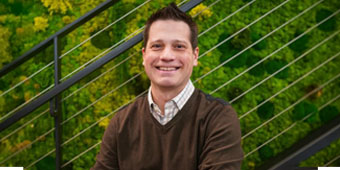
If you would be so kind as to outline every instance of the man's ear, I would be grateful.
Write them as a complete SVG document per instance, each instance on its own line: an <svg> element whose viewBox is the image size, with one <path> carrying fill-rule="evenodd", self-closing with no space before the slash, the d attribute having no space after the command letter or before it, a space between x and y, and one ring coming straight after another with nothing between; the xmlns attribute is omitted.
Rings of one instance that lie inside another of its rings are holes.
<svg viewBox="0 0 340 170"><path fill-rule="evenodd" d="M198 59L199 53L199 49L197 46L193 52L194 57L194 61L193 65L196 66L198 65Z"/></svg>
<svg viewBox="0 0 340 170"><path fill-rule="evenodd" d="M142 65L143 64L144 67L144 63L145 53L145 48L143 46L142 51L143 61Z"/></svg>

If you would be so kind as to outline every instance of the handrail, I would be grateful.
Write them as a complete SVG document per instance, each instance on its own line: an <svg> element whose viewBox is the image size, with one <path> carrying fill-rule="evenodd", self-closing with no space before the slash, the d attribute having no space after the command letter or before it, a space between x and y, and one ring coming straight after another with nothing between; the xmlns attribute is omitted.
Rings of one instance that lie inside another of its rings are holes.
<svg viewBox="0 0 340 170"><path fill-rule="evenodd" d="M53 44L54 38L55 37L61 38L71 32L78 27L94 17L106 9L110 7L119 1L120 0L108 0L100 4L95 8L89 12L79 18L73 22L69 24L56 33L37 45L27 52L10 63L1 68L0 73L0 77L4 76L6 74L22 64L26 61L30 59L37 54L52 44Z"/></svg>
<svg viewBox="0 0 340 170"><path fill-rule="evenodd" d="M130 39L117 47L104 56L77 73L75 75L56 86L52 89L46 93L22 108L13 115L4 121L0 123L0 132L7 128L27 115L36 109L43 104L47 102L68 88L81 80L86 76L100 68L107 63L124 52L132 47L141 41L142 41L143 37L142 33L139 34ZM188 11L203 1L204 0L192 0L178 8L185 12ZM96 9L105 5L102 5L94 9ZM108 3L109 1L105 2Z"/></svg>

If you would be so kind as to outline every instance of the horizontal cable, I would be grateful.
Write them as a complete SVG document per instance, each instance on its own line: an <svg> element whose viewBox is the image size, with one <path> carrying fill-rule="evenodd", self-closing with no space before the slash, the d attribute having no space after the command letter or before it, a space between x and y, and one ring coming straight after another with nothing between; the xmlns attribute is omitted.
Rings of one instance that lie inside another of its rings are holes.
<svg viewBox="0 0 340 170"><path fill-rule="evenodd" d="M35 120L40 117L48 111L50 110L48 109L46 109L46 110L42 112L38 115L36 116L32 119L31 119L24 124L18 128L14 130L10 133L4 137L0 139L0 143L9 137L23 128Z"/></svg>
<svg viewBox="0 0 340 170"><path fill-rule="evenodd" d="M192 17L194 18L201 14L201 13L207 9L208 9L212 6L213 6L221 0L217 0L215 1L209 5L209 6L204 8L204 9L197 13L193 16Z"/></svg>
<svg viewBox="0 0 340 170"><path fill-rule="evenodd" d="M246 114L241 115L239 119L241 119L256 109L266 102L270 100L271 98L269 99L265 101L264 101L252 109L245 113ZM284 91L295 84L299 81L305 77L300 77L300 78L292 83L278 92L282 93L280 92ZM274 97L276 96L271 96Z"/></svg>
<svg viewBox="0 0 340 170"><path fill-rule="evenodd" d="M73 71L61 79L60 81L64 81L65 79L81 69L82 68L83 68L95 60L99 57L103 55L111 50L133 36L134 35L138 33L143 30L145 26L142 27L132 33L109 48L105 50L98 55L93 58L92 59L88 61L84 64Z"/></svg>
<svg viewBox="0 0 340 170"><path fill-rule="evenodd" d="M208 53L212 51L224 43L237 35L248 28L262 19L276 10L291 0L287 0L282 3L269 11L249 24L238 31L236 32L232 35L220 42L216 45L205 52L198 57L199 58L203 57L204 56ZM194 83L195 83L206 76L205 74L194 81ZM230 58L225 62L227 62L232 59L236 57L237 56L234 56ZM210 70L208 73L210 74Z"/></svg>
<svg viewBox="0 0 340 170"><path fill-rule="evenodd" d="M53 149L38 159L32 162L32 163L25 167L25 169L28 169L29 168L41 160L48 156L54 152L55 152L55 149Z"/></svg>
<svg viewBox="0 0 340 170"><path fill-rule="evenodd" d="M146 0L145 2L140 5L136 7L132 10L128 12L124 15L120 17L120 18L116 20L112 23L108 25L104 28L94 34L71 49L59 57L61 58L65 56L71 52L87 42L96 36L104 31L110 27L123 19L135 11L143 6L147 3L151 1L150 0Z"/></svg>
<svg viewBox="0 0 340 170"><path fill-rule="evenodd" d="M324 167L327 167L331 165L329 164L331 164L337 160L340 159L340 155L337 156L324 165Z"/></svg>
<svg viewBox="0 0 340 170"><path fill-rule="evenodd" d="M94 145L93 145L89 148L84 151L73 158L64 164L62 165L62 169L63 168L69 164L83 155L96 147L101 144L101 141L98 142Z"/></svg>
<svg viewBox="0 0 340 170"><path fill-rule="evenodd" d="M65 145L74 139L82 134L96 125L100 122L104 120L104 119L109 117L111 115L115 113L121 109L126 106L139 97L145 94L148 90L145 90L134 98L132 99L127 103L121 106L115 110L111 112L105 116L98 120L94 123L89 126L80 132L73 136L62 144L61 146L64 146Z"/></svg>
<svg viewBox="0 0 340 170"><path fill-rule="evenodd" d="M237 13L245 8L257 0L253 0L249 2L248 3L237 10L235 11L231 14L221 20L209 28L204 31L197 36L199 37L204 34L210 31L210 30L214 28L223 22L230 18Z"/></svg>
<svg viewBox="0 0 340 170"><path fill-rule="evenodd" d="M310 92L305 95L300 99L296 102L279 113L266 121L257 127L246 134L247 135L242 136L242 140L243 139L247 137L251 134L258 130L260 128L269 123L276 118L286 111L293 107L300 102L319 90L328 84L333 81L340 76L340 74L338 74L330 80L325 83L319 87ZM318 69L322 66L338 56L340 53L339 51L337 54L333 56L325 62L324 62L321 64L315 69L312 70L314 71ZM273 95L273 96L269 98L271 98L276 95ZM311 73L310 71L309 73ZM304 75L303 77L305 77Z"/></svg>
<svg viewBox="0 0 340 170"><path fill-rule="evenodd" d="M147 0L142 4L138 6L124 15L107 26L96 33L85 40L68 51L59 57L61 58L68 54L77 48L93 38L97 35L104 31L111 26L123 19L130 14L136 10L143 6L147 3L151 1L152 0ZM9 89L4 92L0 94L0 98L1 97L6 94L10 91L22 84L45 69L55 63L53 61L48 64L31 75L25 79L21 81Z"/></svg>
<svg viewBox="0 0 340 170"><path fill-rule="evenodd" d="M302 12L277 28L269 33L265 36L253 43L244 49L225 61L220 64L216 67L211 70L207 73L196 79L194 82L195 83L213 72L221 67L225 64L227 63L244 52L245 51L256 45L256 44L269 36L275 32L279 29L291 22L301 15L314 7L323 1L325 0L321 0L311 6L307 9ZM215 49L225 42L229 40L235 36L240 32L241 32L252 25L256 23L257 22L255 19L255 21L248 25L242 29L235 33L231 36L219 43L210 49L200 56L201 57L202 57L208 53ZM259 18L258 19L262 18L261 19L270 14L272 10ZM296 40L296 39L300 38L302 34L292 40L291 42ZM277 52L273 53L272 54L272 55L276 53ZM279 5L283 5L283 2L282 4ZM281 50L281 49L282 48L278 49ZM309 32L308 30L307 32Z"/></svg>
<svg viewBox="0 0 340 170"><path fill-rule="evenodd" d="M63 146L67 144L77 137L84 133L88 130L90 129L106 118L107 118L111 115L112 115L121 109L126 106L139 97L145 94L148 90L146 90L144 91L134 98L127 103L121 106L115 110L103 117L99 120L94 123L71 138L64 142L61 146ZM83 153L79 154L76 156L77 158L81 156L87 152L90 150L88 150L85 152L81 152ZM69 161L68 163L63 165L64 166L65 166L71 162ZM94 145L90 147L90 148L94 148ZM70 160L75 160L74 158ZM99 145L97 144L99 143L95 144L95 145Z"/></svg>
<svg viewBox="0 0 340 170"><path fill-rule="evenodd" d="M54 86L53 84L51 85L45 89L41 92L40 92L33 97L29 99L29 100L22 104L18 106L5 115L0 118L0 121L6 118L12 114L13 113L20 109L33 100L39 97L45 93L47 91L53 87Z"/></svg>
<svg viewBox="0 0 340 170"><path fill-rule="evenodd" d="M282 49L286 47L297 40L298 39L309 32L311 29L309 30L308 30L302 34L290 41L286 44L269 55L259 61L236 76L231 79L217 88L211 92L209 93L212 94L219 90L225 86L241 76L264 61L278 52ZM281 28L294 20L317 5L319 3L317 3L313 5L288 21L277 28L252 44L245 49L240 52L232 57L231 58L236 57L244 52L261 41ZM223 64L221 64L217 67L224 65L226 62ZM207 74L205 76L209 74L207 72ZM211 74L213 72L212 70Z"/></svg>
<svg viewBox="0 0 340 170"><path fill-rule="evenodd" d="M70 94L64 98L63 99L62 101L64 101L75 94L76 93L82 89L86 87L90 84L106 74L114 69L120 65L125 62L129 59L133 57L138 53L140 52L135 52L135 53L126 58L120 62L109 69L102 73L98 76L85 84L85 85L74 91Z"/></svg>
<svg viewBox="0 0 340 170"><path fill-rule="evenodd" d="M312 112L307 115L302 119L296 122L295 122L292 124L287 128L282 131L278 134L273 137L262 144L250 152L249 152L243 157L245 158L252 154L253 153L257 151L261 148L269 143L286 132L295 126L299 123L304 121L317 112L314 111ZM319 108L318 107L318 111L322 110L325 107L329 105L335 101L339 98L340 98L340 95L338 95L332 99L325 104L323 105ZM327 166L326 164L325 166Z"/></svg>
<svg viewBox="0 0 340 170"><path fill-rule="evenodd" d="M3 163L10 159L14 156L21 152L27 148L31 146L39 140L43 138L49 134L54 131L55 128L53 128L51 129L43 134L43 135L40 136L27 145L17 151L11 155L7 157L5 158L7 159L2 160L0 163L1 164L5 164Z"/></svg>
<svg viewBox="0 0 340 170"><path fill-rule="evenodd" d="M52 65L54 62L51 62L39 70L23 80L16 84L15 85L4 92L0 94L0 97L4 96L6 94L17 87L30 79L34 76L39 73L43 70Z"/></svg>
<svg viewBox="0 0 340 170"><path fill-rule="evenodd" d="M250 91L254 89L260 85L267 80L271 78L277 74L281 71L293 64L310 53L310 52L314 50L332 38L340 32L340 30L334 33L330 36L325 39L321 42L320 42L316 45L298 57L286 65L275 72L264 79L260 81L260 82L253 86L249 89L233 99L229 102L231 104L238 99L243 96L250 92Z"/></svg>
<svg viewBox="0 0 340 170"><path fill-rule="evenodd" d="M124 82L114 89L102 96L100 98L93 102L89 105L88 105L84 108L79 111L75 114L74 114L70 117L62 122L61 125L63 125L71 119L75 117L86 110L90 107L97 103L101 100L105 98L122 87L133 80L135 78L141 75L144 72L140 72L142 73L139 73L132 77L127 81Z"/></svg>

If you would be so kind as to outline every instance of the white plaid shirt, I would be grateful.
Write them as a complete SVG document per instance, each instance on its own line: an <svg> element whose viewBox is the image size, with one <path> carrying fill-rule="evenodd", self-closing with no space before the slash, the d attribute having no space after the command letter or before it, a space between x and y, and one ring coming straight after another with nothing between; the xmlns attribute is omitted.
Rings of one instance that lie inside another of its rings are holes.
<svg viewBox="0 0 340 170"><path fill-rule="evenodd" d="M164 125L170 121L178 112L178 111L182 109L185 104L193 93L194 92L194 88L193 84L190 79L187 84L183 90L175 97L169 101L165 103L164 110L164 115L161 114L161 111L158 105L153 101L151 91L151 86L149 89L148 95L148 99L150 111L155 118L160 124Z"/></svg>

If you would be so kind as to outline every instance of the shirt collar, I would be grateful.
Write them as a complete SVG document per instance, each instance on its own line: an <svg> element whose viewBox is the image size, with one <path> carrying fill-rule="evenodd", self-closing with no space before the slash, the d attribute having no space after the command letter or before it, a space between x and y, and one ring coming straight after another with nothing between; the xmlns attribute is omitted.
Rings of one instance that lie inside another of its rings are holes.
<svg viewBox="0 0 340 170"><path fill-rule="evenodd" d="M170 100L171 101L173 101L177 106L180 111L193 93L194 91L194 86L191 80L189 78L189 80L185 87L177 96ZM150 110L154 109L153 108L153 105L157 104L155 103L154 102L152 98L151 87L152 86L150 86L148 94L148 99Z"/></svg>

